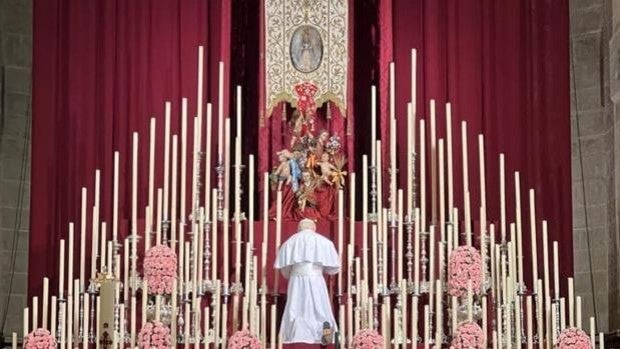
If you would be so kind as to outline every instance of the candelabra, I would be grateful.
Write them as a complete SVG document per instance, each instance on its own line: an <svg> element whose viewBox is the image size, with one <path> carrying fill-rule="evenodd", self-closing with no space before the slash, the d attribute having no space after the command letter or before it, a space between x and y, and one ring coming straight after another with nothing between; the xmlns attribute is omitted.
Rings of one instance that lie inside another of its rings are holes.
<svg viewBox="0 0 620 349"><path fill-rule="evenodd" d="M216 165L217 183L217 218L219 221L223 221L223 213L224 191L224 163L219 159Z"/></svg>
<svg viewBox="0 0 620 349"><path fill-rule="evenodd" d="M377 193L378 195L377 186L377 167L373 165L369 167L371 172L371 188L370 192L371 200L371 212L368 213L368 220L371 222L376 222L378 217L377 212L378 212L377 203Z"/></svg>
<svg viewBox="0 0 620 349"><path fill-rule="evenodd" d="M187 301L183 299L181 294L179 294L178 308L177 323L177 339L178 343L184 343L185 341L184 324L185 324L184 317L184 308L185 308L183 304Z"/></svg>
<svg viewBox="0 0 620 349"><path fill-rule="evenodd" d="M428 265L429 260L427 256L426 245L426 241L429 233L425 231L420 231L420 243L421 249L420 256L421 274L421 278L419 288L419 293L428 293L430 290L430 283L426 279L427 263Z"/></svg>
<svg viewBox="0 0 620 349"><path fill-rule="evenodd" d="M404 224L407 236L407 240L406 251L405 255L407 268L407 293L414 293L414 285L412 273L413 273L413 257L414 259L413 250L413 220L411 216L407 215L403 224Z"/></svg>
<svg viewBox="0 0 620 349"><path fill-rule="evenodd" d="M95 321L95 320L96 298L94 292L93 294L88 296L90 302L91 297L92 299L92 304L90 307L90 316L89 325L88 342L91 343L95 343L95 339L96 339L94 327Z"/></svg>
<svg viewBox="0 0 620 349"><path fill-rule="evenodd" d="M57 323L57 327L56 338L65 338L61 335L63 334L64 326L64 316L66 303L66 299L62 297L62 293L57 300L58 307L57 305L58 312L57 315L58 320ZM65 341L61 342L61 346L65 343L63 342Z"/></svg>
<svg viewBox="0 0 620 349"><path fill-rule="evenodd" d="M378 281L377 284L378 290L374 291L380 294L384 294L383 275L383 245L384 243L380 238L377 242L377 277Z"/></svg>
<svg viewBox="0 0 620 349"><path fill-rule="evenodd" d="M165 218L162 222L161 226L162 232L162 244L167 245L168 245L169 241L169 237L168 239L170 228L170 224L171 224L170 220L166 219Z"/></svg>
<svg viewBox="0 0 620 349"><path fill-rule="evenodd" d="M391 242L391 268L392 272L390 285L389 292L393 294L399 294L400 290L398 282L396 281L397 267L396 261L397 259L396 247L397 233L397 227L398 217L395 212L388 212L388 218L390 222Z"/></svg>
<svg viewBox="0 0 620 349"><path fill-rule="evenodd" d="M210 241L211 223L209 222L204 222L204 247L203 254L204 258L203 265L203 271L204 279L202 289L205 292L211 293L215 293L216 289L215 281L210 279L211 255L211 239Z"/></svg>
<svg viewBox="0 0 620 349"><path fill-rule="evenodd" d="M84 320L84 310L83 306L84 298L84 293L80 293L79 298L80 299L79 304L79 320L78 327L79 325L78 336L78 341L82 343L84 336L84 326L83 328Z"/></svg>

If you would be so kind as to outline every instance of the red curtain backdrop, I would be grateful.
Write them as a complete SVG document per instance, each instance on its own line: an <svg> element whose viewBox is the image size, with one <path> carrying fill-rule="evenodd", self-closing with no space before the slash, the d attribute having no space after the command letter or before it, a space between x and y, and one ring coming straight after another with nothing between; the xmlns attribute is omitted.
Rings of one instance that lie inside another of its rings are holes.
<svg viewBox="0 0 620 349"><path fill-rule="evenodd" d="M139 207L145 207L147 195L149 117L157 118L157 138L163 140L164 101L172 101L173 120L179 120L181 97L189 97L188 145L191 150L193 117L196 111L197 71L197 46L205 45L204 101L215 102L213 110L217 110L217 61L224 61L228 72L230 59L231 5L229 1L176 0L164 1L134 0L130 1L110 0L87 1L77 0L50 0L34 2L32 191L29 278L29 291L31 295L40 293L44 276L50 277L54 288L57 274L59 239L68 237L68 222L76 222L76 262L79 248L80 187L88 187L88 221L93 204L94 170L101 169L101 188L112 188L113 151L120 150L120 239L129 234L127 221L131 216L130 189L131 167L132 131L140 134L139 157ZM112 190L101 190L101 220L112 222ZM156 187L163 184L162 169L156 169ZM157 150L158 163L163 163L163 141ZM180 133L180 122L172 122L172 133ZM226 92L224 106L227 111L228 96Z"/></svg>
<svg viewBox="0 0 620 349"><path fill-rule="evenodd" d="M521 180L521 208L523 212L524 250L529 251L530 242L528 189L536 189L536 219L546 219L549 224L549 241L559 240L561 257L560 268L564 278L573 271L572 240L569 70L569 30L568 1L511 0L507 1L481 0L381 0L379 4L381 117L382 137L388 138L387 87L388 62L394 60L396 67L396 113L399 139L406 139L406 104L410 99L410 57L412 48L417 48L417 116L426 119L427 141L430 134L429 99L435 99L437 107L437 138L445 138L445 102L452 102L455 205L462 208L463 195L461 149L461 121L467 121L469 170L469 182L473 220L479 220L480 191L478 164L478 134L484 134L486 154L486 171L487 209L489 221L499 221L499 153L504 153L506 161L507 223L515 222L514 171L519 171ZM526 284L531 285L530 259L525 253ZM538 228L538 259L542 258L542 236L540 222ZM404 144L399 150L399 162L404 169L406 148ZM427 164L431 156L427 153Z"/></svg>

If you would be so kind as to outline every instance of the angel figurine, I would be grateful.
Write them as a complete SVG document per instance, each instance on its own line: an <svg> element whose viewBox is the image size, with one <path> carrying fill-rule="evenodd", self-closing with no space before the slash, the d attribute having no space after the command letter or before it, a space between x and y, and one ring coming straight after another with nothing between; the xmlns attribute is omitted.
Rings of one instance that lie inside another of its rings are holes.
<svg viewBox="0 0 620 349"><path fill-rule="evenodd" d="M318 164L320 171L320 178L327 184L331 184L331 179L333 172L338 170L333 164L329 162L329 154L325 153L321 154L321 159L318 163Z"/></svg>

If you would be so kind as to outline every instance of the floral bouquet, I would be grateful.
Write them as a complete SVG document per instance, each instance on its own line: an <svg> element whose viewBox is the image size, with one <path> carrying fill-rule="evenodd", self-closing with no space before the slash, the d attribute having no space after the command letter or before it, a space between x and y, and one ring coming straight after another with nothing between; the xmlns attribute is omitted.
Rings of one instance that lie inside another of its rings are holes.
<svg viewBox="0 0 620 349"><path fill-rule="evenodd" d="M566 328L559 334L557 345L556 343L555 348L564 349L587 349L591 348L591 344L589 336L582 330L577 328Z"/></svg>
<svg viewBox="0 0 620 349"><path fill-rule="evenodd" d="M473 322L465 322L458 326L455 332L454 337L452 340L451 347L453 349L484 349L484 333L481 327L477 323Z"/></svg>
<svg viewBox="0 0 620 349"><path fill-rule="evenodd" d="M382 336L375 330L369 329L364 329L357 332L353 338L351 346L354 349L380 349L384 348L384 340Z"/></svg>
<svg viewBox="0 0 620 349"><path fill-rule="evenodd" d="M24 349L55 349L57 345L56 341L49 331L45 329L41 328L37 328L31 332L27 335L24 341Z"/></svg>
<svg viewBox="0 0 620 349"><path fill-rule="evenodd" d="M241 330L243 331L238 331L233 334L229 339L227 349L261 349L261 343L257 336L253 335L247 330Z"/></svg>
<svg viewBox="0 0 620 349"><path fill-rule="evenodd" d="M169 328L160 322L158 321L149 321L142 327L138 335L138 347L141 349L167 349L172 348L172 340Z"/></svg>
<svg viewBox="0 0 620 349"><path fill-rule="evenodd" d="M449 258L448 269L448 291L451 296L461 297L467 294L468 284L470 280L473 294L480 292L483 280L482 269L482 262L479 252L474 248L470 246L459 246L451 254Z"/></svg>
<svg viewBox="0 0 620 349"><path fill-rule="evenodd" d="M165 245L158 245L149 249L146 253L144 261L144 277L148 284L148 293L158 295L168 294L172 293L173 283L176 275L177 263L177 257L174 251Z"/></svg>

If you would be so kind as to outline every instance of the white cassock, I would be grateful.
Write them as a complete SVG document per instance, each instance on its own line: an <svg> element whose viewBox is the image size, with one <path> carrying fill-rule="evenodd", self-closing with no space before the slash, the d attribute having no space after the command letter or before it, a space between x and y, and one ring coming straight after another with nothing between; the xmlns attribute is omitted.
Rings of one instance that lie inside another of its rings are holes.
<svg viewBox="0 0 620 349"><path fill-rule="evenodd" d="M336 323L333 313L323 273L336 274L340 269L340 260L333 243L325 237L311 230L305 229L291 236L279 249L274 267L280 270L284 277L288 278L287 301L280 328L280 334L284 343L307 343L312 344L321 343L324 322L329 322L332 330L336 331Z"/></svg>

